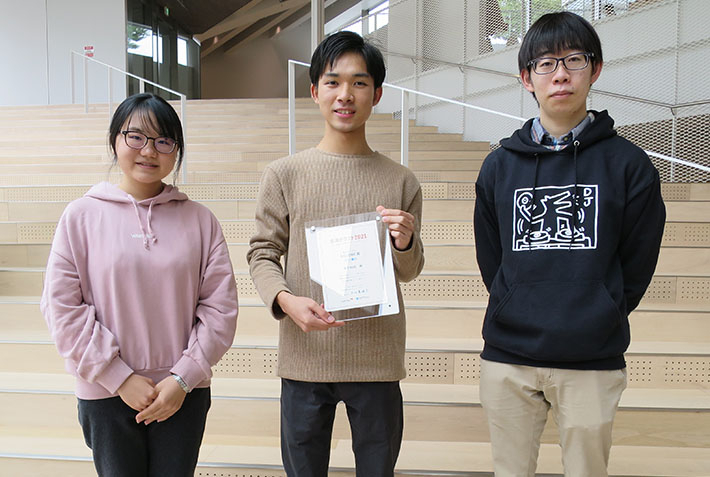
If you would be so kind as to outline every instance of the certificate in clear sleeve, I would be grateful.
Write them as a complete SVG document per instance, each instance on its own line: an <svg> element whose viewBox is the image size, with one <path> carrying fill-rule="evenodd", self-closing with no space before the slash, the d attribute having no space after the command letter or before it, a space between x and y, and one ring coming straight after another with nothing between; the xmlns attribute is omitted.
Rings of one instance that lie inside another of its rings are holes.
<svg viewBox="0 0 710 477"><path fill-rule="evenodd" d="M305 228L311 292L311 298L320 303L339 321L345 321L390 315L399 313L399 307L392 256L391 242L387 226L376 212L365 213L309 222L305 224Z"/></svg>

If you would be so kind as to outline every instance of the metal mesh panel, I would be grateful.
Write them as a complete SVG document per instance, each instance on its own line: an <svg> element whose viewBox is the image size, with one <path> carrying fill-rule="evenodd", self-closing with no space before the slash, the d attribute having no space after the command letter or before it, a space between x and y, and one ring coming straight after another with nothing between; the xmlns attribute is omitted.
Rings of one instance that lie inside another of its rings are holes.
<svg viewBox="0 0 710 477"><path fill-rule="evenodd" d="M537 104L517 79L517 54L520 41L528 27L544 13L562 10L574 11L592 22L600 36L604 49L604 71L590 94L589 107L598 110L608 109L615 120L619 133L649 151L710 167L710 138L706 132L710 123L710 82L698 80L710 74L710 30L706 26L707 2L702 0L459 0L442 2L434 0L390 0L388 8L372 16L388 13L386 26L372 30L373 19L365 17L371 28L362 31L384 51L388 69L387 82L524 118L538 115ZM463 133L465 140L486 140L493 145L521 125L519 121L418 96L410 97L409 116L422 125L437 125L441 132ZM710 172L653 157L665 182L710 182ZM376 110L401 116L400 93L389 90Z"/></svg>

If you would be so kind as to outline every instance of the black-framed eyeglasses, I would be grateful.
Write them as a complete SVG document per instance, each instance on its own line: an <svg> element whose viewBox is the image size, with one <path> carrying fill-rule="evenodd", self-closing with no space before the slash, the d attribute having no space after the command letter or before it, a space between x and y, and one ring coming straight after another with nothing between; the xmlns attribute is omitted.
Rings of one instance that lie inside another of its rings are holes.
<svg viewBox="0 0 710 477"><path fill-rule="evenodd" d="M131 148L139 150L145 147L149 140L153 140L155 150L160 153L169 154L175 150L176 142L174 139L167 137L149 137L142 133L134 131L126 130L120 132L124 137L126 145Z"/></svg>
<svg viewBox="0 0 710 477"><path fill-rule="evenodd" d="M543 57L534 59L528 62L527 66L532 66L533 71L537 74L540 75L550 74L556 71L561 61L565 68L569 71L584 70L589 64L590 58L595 56L593 53L574 53L560 58L552 57Z"/></svg>

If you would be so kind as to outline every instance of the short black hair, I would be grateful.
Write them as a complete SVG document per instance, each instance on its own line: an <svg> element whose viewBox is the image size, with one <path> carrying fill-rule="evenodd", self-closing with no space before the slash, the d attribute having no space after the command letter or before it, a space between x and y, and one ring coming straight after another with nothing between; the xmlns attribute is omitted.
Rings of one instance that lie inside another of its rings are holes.
<svg viewBox="0 0 710 477"><path fill-rule="evenodd" d="M529 62L546 54L567 50L577 50L594 54L590 59L593 71L603 62L601 42L598 35L591 24L579 15L566 11L564 12L550 13L542 16L530 27L523 40L518 55L518 65L519 71L530 70Z"/></svg>
<svg viewBox="0 0 710 477"><path fill-rule="evenodd" d="M144 127L155 130L160 136L175 139L178 152L176 171L180 170L184 153L184 141L182 125L180 119L172 106L163 98L151 93L140 93L128 97L119 105L114 113L110 123L108 142L115 162L116 158L116 139L121 133L123 126L133 115L137 114Z"/></svg>
<svg viewBox="0 0 710 477"><path fill-rule="evenodd" d="M319 44L312 56L309 72L312 85L317 86L320 78L344 53L354 52L360 54L366 63L368 74L373 78L375 89L380 88L385 79L386 69L383 56L379 49L356 33L348 31L341 31L330 35Z"/></svg>

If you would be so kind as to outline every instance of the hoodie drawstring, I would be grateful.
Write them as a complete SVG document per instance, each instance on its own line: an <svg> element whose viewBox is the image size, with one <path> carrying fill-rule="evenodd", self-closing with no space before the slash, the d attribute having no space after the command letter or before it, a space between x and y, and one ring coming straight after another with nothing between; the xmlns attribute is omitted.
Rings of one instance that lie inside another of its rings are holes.
<svg viewBox="0 0 710 477"><path fill-rule="evenodd" d="M577 156L578 148L581 143L577 140L573 141L574 151L573 155L574 161L574 185L572 198L573 202L573 221L572 225L570 241L568 251L572 251L572 244L574 243L575 239L576 224L578 208L578 195L577 191L578 185L578 179Z"/></svg>
<svg viewBox="0 0 710 477"><path fill-rule="evenodd" d="M152 209L155 202L155 200L151 200L148 211L147 218L147 222L148 232L151 238L151 243L155 244L157 241L157 237L154 233L152 229L151 221L152 213Z"/></svg>
<svg viewBox="0 0 710 477"><path fill-rule="evenodd" d="M572 251L572 245L576 239L575 234L577 221L578 207L578 196L577 192L578 186L578 171L577 154L580 143L577 139L573 142L574 152L573 150L574 173L574 186L572 191L573 211L573 220L570 232L570 241L567 250ZM530 251L532 246L530 238L532 225L534 216L534 211L536 196L536 191L538 182L539 166L540 159L538 154L535 152L535 169L530 210L530 219L526 234L526 238L528 249Z"/></svg>
<svg viewBox="0 0 710 477"><path fill-rule="evenodd" d="M153 200L150 202L147 219L148 233L146 231L141 220L138 208L138 204L133 197L129 195L129 198L133 206L139 225L141 232L143 236L143 245L146 250L149 250L150 248L148 240L148 235L150 235L152 243L157 243L157 238L153 233L151 225L151 218L152 208L155 201Z"/></svg>
<svg viewBox="0 0 710 477"><path fill-rule="evenodd" d="M535 152L535 157L536 161L535 166L534 181L532 191L531 203L530 208L530 217L528 227L526 233L526 239L528 246L528 250L531 250L531 241L530 237L531 231L534 215L534 211L536 196L536 189L538 181L539 163L539 155Z"/></svg>

